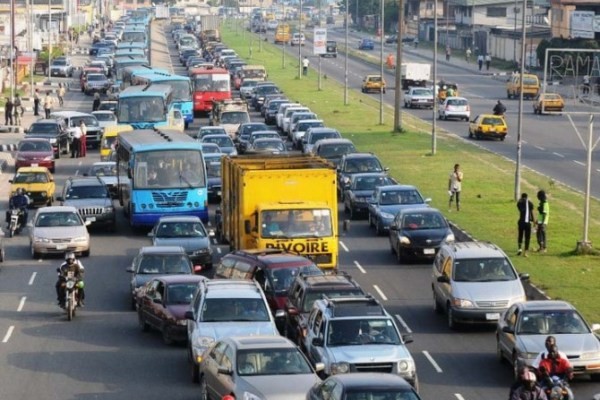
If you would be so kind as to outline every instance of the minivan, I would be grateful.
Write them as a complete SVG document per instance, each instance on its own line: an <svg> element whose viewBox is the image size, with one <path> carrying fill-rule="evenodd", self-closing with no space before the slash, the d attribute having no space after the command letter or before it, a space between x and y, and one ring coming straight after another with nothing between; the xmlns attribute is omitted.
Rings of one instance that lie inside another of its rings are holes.
<svg viewBox="0 0 600 400"><path fill-rule="evenodd" d="M535 98L538 94L540 89L540 85L539 80L537 76L533 74L523 74L523 97L526 98L531 99ZM514 74L507 82L507 99L514 98L520 96L520 90L521 74Z"/></svg>

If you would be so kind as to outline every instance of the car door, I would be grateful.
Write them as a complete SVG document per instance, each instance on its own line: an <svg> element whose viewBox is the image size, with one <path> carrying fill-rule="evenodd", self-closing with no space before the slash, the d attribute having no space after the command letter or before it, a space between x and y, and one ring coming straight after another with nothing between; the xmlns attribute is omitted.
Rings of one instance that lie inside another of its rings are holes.
<svg viewBox="0 0 600 400"><path fill-rule="evenodd" d="M498 338L498 346L501 351L505 355L511 356L515 347L516 337L515 333L518 317L519 319L519 309L517 305L512 305L506 312L501 319L498 324L498 332L497 330ZM502 328L509 328L513 333L504 332Z"/></svg>
<svg viewBox="0 0 600 400"><path fill-rule="evenodd" d="M434 298L438 301L440 305L445 305L445 301L446 299L445 295L446 291L442 287L443 283L438 281L438 278L444 275L444 268L446 264L450 263L451 257L449 257L445 249L441 249L436 256L434 260L432 274L432 285L434 293Z"/></svg>
<svg viewBox="0 0 600 400"><path fill-rule="evenodd" d="M314 367L317 363L325 361L324 360L325 328L326 322L323 317L322 311L318 309L314 309L309 318L307 337L305 343L309 359L311 360ZM322 346L315 346L312 342L314 338L322 340Z"/></svg>
<svg viewBox="0 0 600 400"><path fill-rule="evenodd" d="M202 365L201 372L203 374L203 378L206 384L207 394L207 398L221 398L222 394L219 381L219 374L218 369L224 354L227 344L221 341L216 343L208 353Z"/></svg>
<svg viewBox="0 0 600 400"><path fill-rule="evenodd" d="M227 345L224 350L220 362L218 363L220 368L222 368L232 372L231 374L219 373L217 371L215 382L215 392L218 398L221 398L226 395L231 393L235 393L235 383L233 378L233 374L234 358L235 357L234 350L231 345ZM240 396L243 393L239 393Z"/></svg>
<svg viewBox="0 0 600 400"><path fill-rule="evenodd" d="M375 224L377 223L379 211L379 203L381 195L381 190L378 189L380 188L376 188L370 200L369 198L369 215L371 219L371 221Z"/></svg>
<svg viewBox="0 0 600 400"><path fill-rule="evenodd" d="M400 230L402 226L402 213L397 213L390 227L389 232L388 239L389 237L390 248L396 250L394 251L399 251L399 243L398 245L399 238L400 234L401 236Z"/></svg>
<svg viewBox="0 0 600 400"><path fill-rule="evenodd" d="M156 288L157 280L152 280L140 289L142 291L142 295L138 297L138 311L141 317L145 322L150 323L152 311L153 303L153 299Z"/></svg>

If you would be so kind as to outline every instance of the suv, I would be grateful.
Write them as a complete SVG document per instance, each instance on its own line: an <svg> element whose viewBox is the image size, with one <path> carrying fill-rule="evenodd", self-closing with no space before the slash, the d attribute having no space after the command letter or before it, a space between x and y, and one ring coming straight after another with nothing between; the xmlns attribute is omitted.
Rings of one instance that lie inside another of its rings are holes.
<svg viewBox="0 0 600 400"><path fill-rule="evenodd" d="M440 313L445 311L449 328L456 329L459 322L496 324L502 314L514 303L526 301L526 297L522 282L530 277L526 274L518 274L505 253L500 248L493 244L485 242L461 242L443 244L434 260L432 274L432 285L434 309Z"/></svg>
<svg viewBox="0 0 600 400"><path fill-rule="evenodd" d="M326 298L315 301L308 318L307 333L303 343L308 357L314 365L321 362L325 365L324 376L355 372L377 372L398 374L418 390L418 381L415 363L405 344L413 341L411 335L401 335L392 317L377 300L369 295L361 297Z"/></svg>
<svg viewBox="0 0 600 400"><path fill-rule="evenodd" d="M86 145L92 147L99 148L103 133L103 129L100 125L96 117L92 114L75 111L58 111L52 113L50 116L57 119L64 120L70 139L72 139L72 135L76 128L80 126L80 122L83 121L86 126Z"/></svg>
<svg viewBox="0 0 600 400"><path fill-rule="evenodd" d="M75 69L69 57L59 57L52 60L50 67L50 72L51 76L55 76L72 77Z"/></svg>
<svg viewBox="0 0 600 400"><path fill-rule="evenodd" d="M386 83L384 79L383 79L381 75L368 75L363 78L361 89L362 93L367 93L371 91L380 92L386 93Z"/></svg>
<svg viewBox="0 0 600 400"><path fill-rule="evenodd" d="M59 159L61 154L68 154L70 151L70 146L69 135L64 122L56 119L39 119L31 124L29 128L25 132L27 138L35 137L48 139L53 149L55 158Z"/></svg>
<svg viewBox="0 0 600 400"><path fill-rule="evenodd" d="M346 273L338 272L338 275L313 275L299 274L295 279L288 292L285 306L286 314L286 324L285 328L286 336L297 343L301 347L306 334L306 330L308 315L313 305L314 301L321 299L325 295L329 298L357 296L365 295L364 291L354 279Z"/></svg>
<svg viewBox="0 0 600 400"><path fill-rule="evenodd" d="M332 40L327 40L326 43L326 53L322 54L321 53L321 57L332 57L336 58L337 56L337 42Z"/></svg>
<svg viewBox="0 0 600 400"><path fill-rule="evenodd" d="M201 281L191 304L191 310L186 312L188 340L187 347L192 370L192 381L197 384L199 380L199 365L203 358L203 353L217 340L230 336L234 333L238 336L259 335L278 336L276 325L265 296L256 282L245 280L214 280Z"/></svg>
<svg viewBox="0 0 600 400"><path fill-rule="evenodd" d="M56 198L63 205L72 206L77 208L79 213L84 220L90 221L92 225L107 225L112 232L116 229L116 215L111 196L103 181L98 177L75 178L71 177L66 182L64 186L62 196Z"/></svg>
<svg viewBox="0 0 600 400"><path fill-rule="evenodd" d="M337 170L337 174L338 194L340 195L341 201L344 201L344 191L349 187L352 176L359 173L380 172L385 172L389 170L389 168L384 168L377 156L372 153L350 153L342 156L340 163Z"/></svg>

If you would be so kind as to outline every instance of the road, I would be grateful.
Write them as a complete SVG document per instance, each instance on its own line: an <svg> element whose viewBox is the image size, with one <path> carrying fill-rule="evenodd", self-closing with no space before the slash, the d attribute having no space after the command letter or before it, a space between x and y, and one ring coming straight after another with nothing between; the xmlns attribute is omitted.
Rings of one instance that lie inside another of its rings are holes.
<svg viewBox="0 0 600 400"><path fill-rule="evenodd" d="M131 232L120 211L117 234L92 231L92 257L83 260L86 267L86 306L70 324L55 303L54 283L60 259L32 260L29 254L28 238L24 234L6 241L8 261L3 264L0 278L0 363L3 367L0 377L0 398L14 400L47 399L76 400L99 399L117 400L132 399L190 399L198 397L198 387L190 383L184 346L165 346L157 333L141 333L137 326L136 314L129 309L128 294L129 275L124 271L140 247L151 243L145 235ZM444 318L433 313L430 286L430 263L397 266L385 238L375 236L364 221L356 221L349 232L341 237L340 268L352 274L366 290L374 294L396 318L403 329L413 333L415 341L408 346L416 360L422 399L468 400L505 399L511 381L511 368L496 361L493 328L468 328L454 333L446 327ZM86 166L99 159L97 152L91 151L86 159L60 159L57 164L57 187L61 188L67 177L82 174ZM178 65L174 46L170 42L167 50L156 23L153 27L153 59L156 67L170 67L170 60L157 54L170 54L174 72L182 72ZM68 92L65 109L89 110L91 100L78 92ZM588 399L600 391L597 384L581 381L573 386L577 398ZM216 258L226 252L228 247L216 245ZM0 185L3 194L7 192L6 174ZM195 121L193 129L206 120Z"/></svg>

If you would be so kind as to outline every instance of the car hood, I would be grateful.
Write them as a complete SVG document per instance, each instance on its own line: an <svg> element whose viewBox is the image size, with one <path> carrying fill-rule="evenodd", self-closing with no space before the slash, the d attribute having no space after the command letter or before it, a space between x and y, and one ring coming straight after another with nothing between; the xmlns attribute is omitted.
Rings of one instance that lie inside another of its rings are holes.
<svg viewBox="0 0 600 400"><path fill-rule="evenodd" d="M243 384L241 389L259 395L262 399L269 400L289 400L304 399L307 393L312 386L321 380L314 374L295 374L287 376L277 375L249 376L240 377ZM242 393L238 392L241 398ZM289 383L293 380L293 384Z"/></svg>
<svg viewBox="0 0 600 400"><path fill-rule="evenodd" d="M218 322L202 322L198 324L197 336L203 336L212 337L216 340L227 337L234 336L246 336L269 335L277 336L279 334L275 325L270 321L247 322L243 321L228 322L220 321Z"/></svg>
<svg viewBox="0 0 600 400"><path fill-rule="evenodd" d="M480 282L453 282L453 294L455 298L467 299L475 302L482 301L509 301L512 299L524 299L525 295L523 287L520 279L508 281Z"/></svg>
<svg viewBox="0 0 600 400"><path fill-rule="evenodd" d="M390 214L395 215L401 210L410 208L421 207L427 207L427 204L423 203L419 203L421 204L400 204L384 205L380 205L379 208L381 212L389 213Z"/></svg>
<svg viewBox="0 0 600 400"><path fill-rule="evenodd" d="M191 305L187 304L170 304L172 305L167 305L166 308L168 311L175 319L180 320L185 320L185 312L189 310Z"/></svg>
<svg viewBox="0 0 600 400"><path fill-rule="evenodd" d="M15 184L11 185L11 192L15 192L18 188L22 188L27 192L47 191L51 188L51 184L49 183L34 183L24 184L18 183L20 184Z"/></svg>
<svg viewBox="0 0 600 400"><path fill-rule="evenodd" d="M155 237L153 241L155 246L180 246L184 248L186 252L190 252L195 251L201 249L205 249L209 247L209 237L185 238L178 237L176 238L161 238Z"/></svg>
<svg viewBox="0 0 600 400"><path fill-rule="evenodd" d="M15 155L18 160L19 158L31 160L32 159L40 159L40 160L46 157L53 157L53 151L49 150L51 151L30 152L19 152Z"/></svg>
<svg viewBox="0 0 600 400"><path fill-rule="evenodd" d="M439 245L446 237L451 232L449 228L443 227L445 228L429 229L416 229L418 230L403 229L401 232L402 235L408 237L412 242L421 243L428 243L432 245Z"/></svg>
<svg viewBox="0 0 600 400"><path fill-rule="evenodd" d="M221 186L222 184L222 178L218 177L220 178L208 178L208 187Z"/></svg>
<svg viewBox="0 0 600 400"><path fill-rule="evenodd" d="M574 355L579 355L584 352L596 352L600 351L600 341L594 336L596 335L589 333L591 334L553 334L560 346L560 350L569 356ZM545 351L545 342L547 335L517 335L518 348L519 348L528 353L537 353Z"/></svg>
<svg viewBox="0 0 600 400"><path fill-rule="evenodd" d="M104 198L100 199L94 199L96 198L92 199L69 200L64 202L64 206L71 206L76 208L97 207L106 207L110 205L110 201Z"/></svg>
<svg viewBox="0 0 600 400"><path fill-rule="evenodd" d="M365 344L360 345L343 346L333 347L328 347L328 351L331 355L334 362L363 363L373 363L375 358L378 362L394 362L400 359L413 359L404 345L391 345L379 344L375 345Z"/></svg>
<svg viewBox="0 0 600 400"><path fill-rule="evenodd" d="M35 227L33 231L33 236L46 238L57 239L71 239L71 238L87 236L87 231L86 227L82 225L83 226L56 227Z"/></svg>
<svg viewBox="0 0 600 400"><path fill-rule="evenodd" d="M117 125L117 121L98 121L99 125L101 128L105 128L111 126L115 126Z"/></svg>
<svg viewBox="0 0 600 400"><path fill-rule="evenodd" d="M113 186L117 184L117 177L115 176L100 176L99 178L105 185L109 186Z"/></svg>

